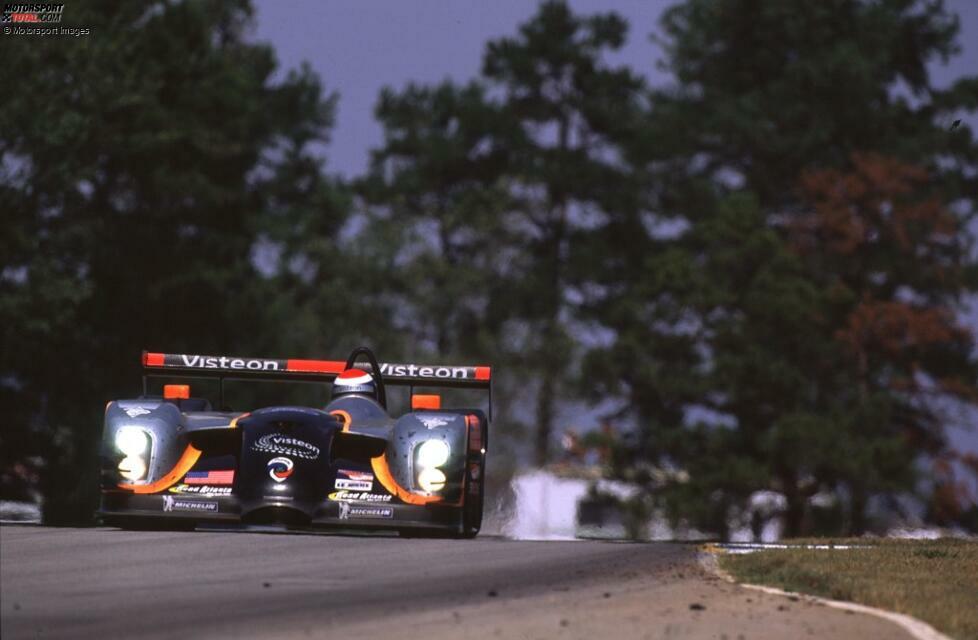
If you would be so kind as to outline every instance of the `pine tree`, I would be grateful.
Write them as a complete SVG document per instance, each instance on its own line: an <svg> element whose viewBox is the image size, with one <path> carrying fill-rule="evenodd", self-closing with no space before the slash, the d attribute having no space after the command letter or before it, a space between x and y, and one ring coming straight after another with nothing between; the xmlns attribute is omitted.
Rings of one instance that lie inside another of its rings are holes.
<svg viewBox="0 0 978 640"><path fill-rule="evenodd" d="M17 422L0 435L3 467L33 454L44 456L45 519L51 522L90 520L97 491L97 454L102 407L108 398L138 393L139 353L143 348L222 352L248 348L280 322L268 297L273 294L251 260L270 205L266 177L297 167L275 154L291 140L322 140L332 121L332 104L322 98L318 82L306 71L275 83L273 51L245 38L252 11L248 2L172 3L144 0L120 5L104 2L69 7L65 19L93 29L92 38L3 38L3 87L22 86L24 70L30 70L30 89L7 94L0 109L0 149L3 171L0 193L5 206L0 293L0 373L5 415L17 416Z"/></svg>
<svg viewBox="0 0 978 640"><path fill-rule="evenodd" d="M509 135L496 143L510 160L506 177L514 203L506 225L521 232L521 242L515 247L521 276L512 291L512 310L516 324L525 324L529 338L525 343L526 373L533 372L540 381L536 396L534 460L541 465L548 461L556 407L576 360L575 338L568 329L574 301L568 299L575 273L585 268L583 251L576 251L577 240L610 212L634 208L637 188L625 161L625 143L636 127L642 81L627 68L609 66L602 58L624 45L628 25L615 14L576 16L563 2L545 2L531 20L522 26L517 37L489 42L482 69L491 95L502 94L502 113L513 125L501 129Z"/></svg>

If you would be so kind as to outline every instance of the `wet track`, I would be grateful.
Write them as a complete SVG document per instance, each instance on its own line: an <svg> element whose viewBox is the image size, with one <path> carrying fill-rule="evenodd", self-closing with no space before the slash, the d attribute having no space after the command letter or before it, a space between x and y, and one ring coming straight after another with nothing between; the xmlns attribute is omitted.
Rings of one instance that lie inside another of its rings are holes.
<svg viewBox="0 0 978 640"><path fill-rule="evenodd" d="M321 637L594 637L603 612L624 622L616 637L698 637L697 629L718 628L698 611L690 612L689 600L704 601L724 626L725 607L736 613L737 587L717 584L697 569L693 547L670 544L622 544L591 542L532 542L485 538L463 541L241 532L128 532L111 529L66 529L18 526L0 526L0 631L4 640L27 638L108 638ZM772 621L786 617L771 604ZM842 636L867 630L844 628Z"/></svg>

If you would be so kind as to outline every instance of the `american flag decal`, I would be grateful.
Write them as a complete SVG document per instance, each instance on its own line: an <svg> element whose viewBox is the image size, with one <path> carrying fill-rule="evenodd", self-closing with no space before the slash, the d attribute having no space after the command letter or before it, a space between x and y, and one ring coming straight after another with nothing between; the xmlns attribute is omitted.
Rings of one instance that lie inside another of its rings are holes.
<svg viewBox="0 0 978 640"><path fill-rule="evenodd" d="M234 470L212 470L210 471L194 471L188 472L184 478L184 483L191 484L232 485L234 478Z"/></svg>

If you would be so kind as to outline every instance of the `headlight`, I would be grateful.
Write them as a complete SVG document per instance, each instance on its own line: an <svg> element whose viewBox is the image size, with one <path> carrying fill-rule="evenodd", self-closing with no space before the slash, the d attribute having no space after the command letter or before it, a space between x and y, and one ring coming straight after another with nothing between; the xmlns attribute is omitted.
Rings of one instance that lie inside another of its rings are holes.
<svg viewBox="0 0 978 640"><path fill-rule="evenodd" d="M146 452L149 444L149 437L146 431L140 428L134 427L122 427L115 433L115 446L121 452L130 457L138 456Z"/></svg>
<svg viewBox="0 0 978 640"><path fill-rule="evenodd" d="M426 468L421 471L418 476L418 484L424 491L431 492L439 491L444 488L446 480L446 476L441 470L434 468Z"/></svg>
<svg viewBox="0 0 978 640"><path fill-rule="evenodd" d="M146 465L141 457L131 455L126 457L119 463L118 468L121 475L129 480L134 481L142 479L145 475L147 470Z"/></svg>
<svg viewBox="0 0 978 640"><path fill-rule="evenodd" d="M123 426L116 431L114 441L115 447L125 456L118 466L118 472L129 481L137 481L146 478L149 463L151 444L151 436L145 429L133 426Z"/></svg>
<svg viewBox="0 0 978 640"><path fill-rule="evenodd" d="M418 447L417 454L417 462L418 466L428 469L441 466L447 462L449 457L450 451L449 447L443 440L427 440ZM444 476L442 475L443 481L444 483Z"/></svg>

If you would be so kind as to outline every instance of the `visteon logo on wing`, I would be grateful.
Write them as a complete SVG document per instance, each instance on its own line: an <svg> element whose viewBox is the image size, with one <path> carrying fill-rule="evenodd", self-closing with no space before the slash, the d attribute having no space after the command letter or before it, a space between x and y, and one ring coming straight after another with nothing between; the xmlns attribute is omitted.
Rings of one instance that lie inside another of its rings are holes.
<svg viewBox="0 0 978 640"><path fill-rule="evenodd" d="M280 371L280 363L274 360L256 359L230 358L225 356L215 357L207 357L195 355L190 356L186 355L181 355L183 365L189 368L222 369L238 369L272 371Z"/></svg>
<svg viewBox="0 0 978 640"><path fill-rule="evenodd" d="M465 367L443 367L421 366L410 364L392 364L382 363L380 366L380 371L382 375L400 376L413 376L442 378L449 379L468 379L468 372Z"/></svg>

